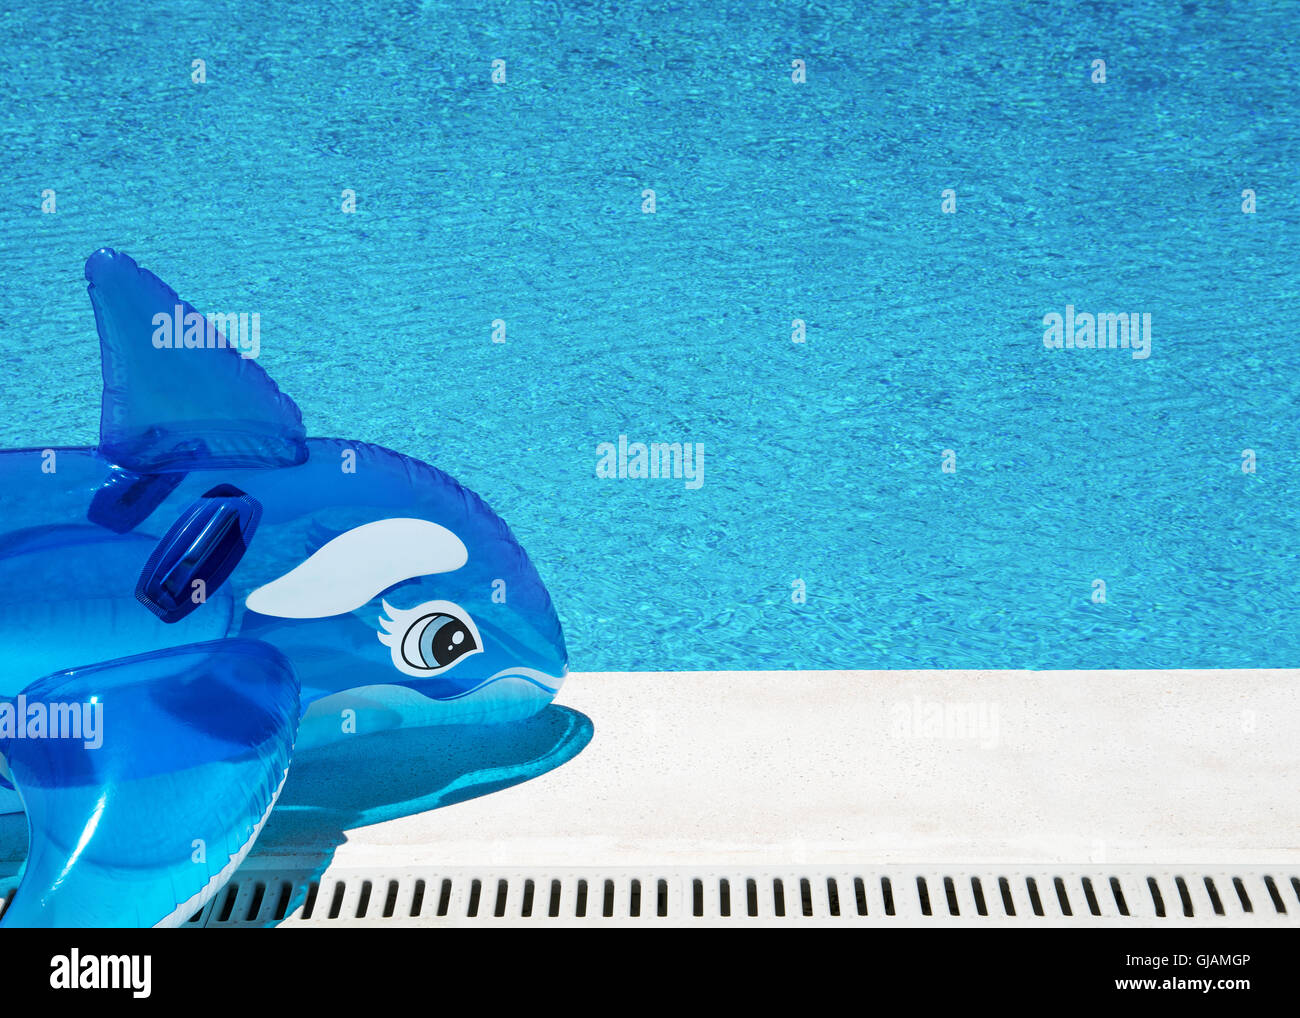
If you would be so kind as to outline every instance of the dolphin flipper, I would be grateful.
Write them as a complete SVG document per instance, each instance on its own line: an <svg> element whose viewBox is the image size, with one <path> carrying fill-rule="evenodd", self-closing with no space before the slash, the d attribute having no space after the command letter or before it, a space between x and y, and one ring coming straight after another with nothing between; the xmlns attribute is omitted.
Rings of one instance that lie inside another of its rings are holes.
<svg viewBox="0 0 1300 1018"><path fill-rule="evenodd" d="M26 710L24 738L1 729L0 752L25 806L29 825L29 855L19 884L0 926L103 927L181 925L218 892L253 845L286 777L299 717L298 682L286 657L266 643L239 639L184 646L58 673L32 684L13 702ZM45 737L34 736L32 717L45 714ZM83 738L52 738L60 711L64 733ZM79 708L82 729L69 728L72 706Z"/></svg>

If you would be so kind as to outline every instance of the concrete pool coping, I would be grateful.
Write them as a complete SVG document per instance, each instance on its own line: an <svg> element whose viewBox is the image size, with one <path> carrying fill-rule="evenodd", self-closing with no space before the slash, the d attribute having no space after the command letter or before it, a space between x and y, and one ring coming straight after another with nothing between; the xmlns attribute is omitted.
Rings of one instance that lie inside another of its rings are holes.
<svg viewBox="0 0 1300 1018"><path fill-rule="evenodd" d="M873 671L573 673L556 702L588 717L595 729L589 745L568 762L519 785L434 810L347 831L331 857L334 866L575 867L882 864L925 861L942 864L1276 864L1300 861L1300 801L1295 788L1300 741L1295 738L1300 670L1139 671ZM274 855L312 854L314 845L295 846L291 831L274 846Z"/></svg>
<svg viewBox="0 0 1300 1018"><path fill-rule="evenodd" d="M1140 671L868 671L573 673L556 702L590 720L593 736L576 756L530 780L485 795L376 824L343 829L323 844L318 828L288 807L279 808L248 865L307 860L313 867L657 867L932 865L1272 865L1300 863L1300 796L1296 796L1300 670ZM0 838L0 872L14 872L25 853L25 824L11 816ZM357 768L380 768L372 745L354 759ZM419 735L432 747L436 728Z"/></svg>

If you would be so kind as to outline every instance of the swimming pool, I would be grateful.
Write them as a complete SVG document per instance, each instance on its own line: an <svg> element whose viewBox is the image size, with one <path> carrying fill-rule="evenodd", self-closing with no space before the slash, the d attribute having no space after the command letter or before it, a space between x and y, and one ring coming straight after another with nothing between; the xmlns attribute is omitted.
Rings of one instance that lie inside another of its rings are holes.
<svg viewBox="0 0 1300 1018"><path fill-rule="evenodd" d="M1300 164L1294 5L1025 5L698 4L659 14L600 2L337 4L302 9L261 2L173 3L169 13L102 12L61 0L0 15L4 152L0 329L7 355L0 446L93 445L98 422L99 364L81 264L101 244L127 251L203 310L258 312L262 365L302 407L309 433L369 439L440 466L477 491L508 520L555 596L575 669L1286 667L1300 663L1297 431L1300 229L1293 170ZM1077 314L1150 314L1150 357L1129 349L1048 349L1044 318ZM690 446L696 477L636 478L635 443Z"/></svg>

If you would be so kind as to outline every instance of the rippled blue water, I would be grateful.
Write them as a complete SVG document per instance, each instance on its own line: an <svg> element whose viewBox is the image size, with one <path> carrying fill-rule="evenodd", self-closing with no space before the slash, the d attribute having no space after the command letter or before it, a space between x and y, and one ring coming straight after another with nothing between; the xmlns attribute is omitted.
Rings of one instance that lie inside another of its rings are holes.
<svg viewBox="0 0 1300 1018"><path fill-rule="evenodd" d="M0 445L94 444L98 419L98 354L80 266L102 244L128 251L204 311L259 311L263 365L300 404L310 433L372 440L438 464L484 495L507 518L548 582L566 627L575 669L1300 666L1297 409L1300 381L1297 4L969 4L697 3L662 12L609 2L324 4L189 1L157 8L55 1L0 13L0 200L0 339L6 348ZM1121 350L1045 350L1043 315L1078 310L1152 314L1150 359ZM704 443L704 482L597 478L597 447L628 440ZM357 213L340 212L343 188L356 190ZM190 82L193 59L206 60L207 83ZM56 214L39 210L45 188L56 191ZM793 319L807 322L806 343L791 342ZM807 82L792 82L792 60L806 60ZM956 191L956 213L941 212L943 189ZM1257 212L1242 213L1243 189L1256 191ZM492 83L492 60L505 60L506 82ZM506 322L506 343L492 343L493 320Z"/></svg>

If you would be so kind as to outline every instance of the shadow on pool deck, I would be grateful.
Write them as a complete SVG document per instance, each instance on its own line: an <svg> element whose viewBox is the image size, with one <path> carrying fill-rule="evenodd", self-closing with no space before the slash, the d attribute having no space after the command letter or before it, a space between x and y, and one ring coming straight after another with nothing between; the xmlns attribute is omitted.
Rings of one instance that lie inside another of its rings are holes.
<svg viewBox="0 0 1300 1018"><path fill-rule="evenodd" d="M502 790L553 770L577 756L591 742L595 726L585 714L553 703L532 718L508 724L452 726L393 731L358 737L296 754L279 800L252 853L252 857L287 855L306 861L317 877L328 868L336 848L346 840L346 830L417 814ZM306 892L303 887L288 906L290 913L301 904Z"/></svg>

